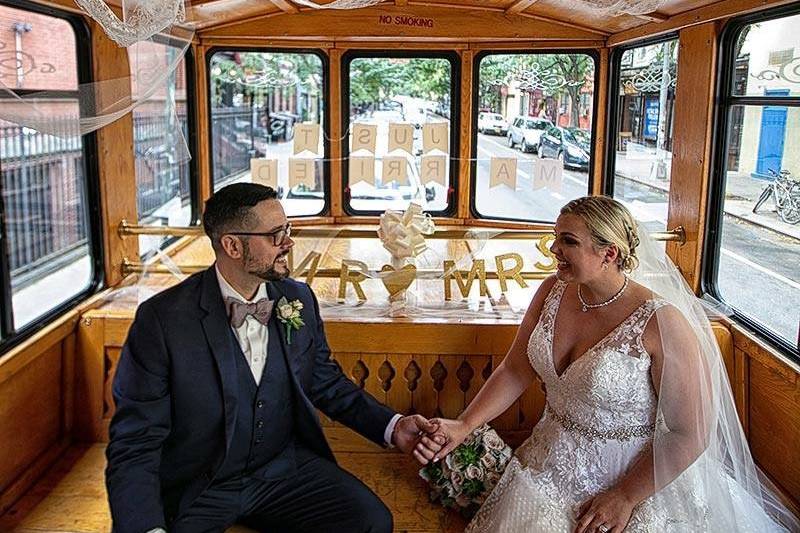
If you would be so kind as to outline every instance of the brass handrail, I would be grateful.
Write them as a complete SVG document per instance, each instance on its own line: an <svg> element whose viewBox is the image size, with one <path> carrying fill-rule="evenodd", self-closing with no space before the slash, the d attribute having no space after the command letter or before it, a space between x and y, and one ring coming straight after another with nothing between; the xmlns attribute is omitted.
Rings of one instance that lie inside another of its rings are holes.
<svg viewBox="0 0 800 533"><path fill-rule="evenodd" d="M553 233L549 230L494 230L489 227L479 229L457 229L435 230L434 234L425 237L431 239L470 239L484 234L489 235L494 239L511 240L524 240L538 238ZM129 224L124 218L120 223L118 232L121 237L134 235L204 236L201 226L184 227L170 226L146 226ZM292 229L292 235L297 237L312 238L377 238L376 229L329 228L320 228L301 227ZM672 230L650 233L654 240L661 241L673 241L683 244L687 241L684 227L679 226Z"/></svg>
<svg viewBox="0 0 800 533"><path fill-rule="evenodd" d="M175 272L165 265L146 265L140 262L133 262L123 258L122 269L124 275L148 273L167 274ZM417 269L414 279L427 279L440 280L443 276L442 270L426 269ZM322 268L315 271L314 278L341 278L341 269ZM524 271L518 273L522 278L528 280L541 280L552 274L552 271L543 271ZM176 265L182 273L190 274L206 270L210 265L192 264L194 265ZM372 278L380 279L381 275L386 273L379 270L371 270L366 273ZM485 279L490 280L499 279L497 272L485 271ZM303 277L307 273L303 271L298 277ZM361 271L354 270L353 273L361 273Z"/></svg>

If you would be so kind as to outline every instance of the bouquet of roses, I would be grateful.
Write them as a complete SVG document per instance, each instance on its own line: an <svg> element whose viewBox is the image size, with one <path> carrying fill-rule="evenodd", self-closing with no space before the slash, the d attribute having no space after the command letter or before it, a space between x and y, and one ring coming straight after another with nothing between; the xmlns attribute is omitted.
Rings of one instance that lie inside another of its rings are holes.
<svg viewBox="0 0 800 533"><path fill-rule="evenodd" d="M512 455L512 450L489 425L485 425L476 429L442 461L431 463L420 470L420 476L430 483L430 501L440 501L444 507L458 509L467 518L472 517L495 487Z"/></svg>

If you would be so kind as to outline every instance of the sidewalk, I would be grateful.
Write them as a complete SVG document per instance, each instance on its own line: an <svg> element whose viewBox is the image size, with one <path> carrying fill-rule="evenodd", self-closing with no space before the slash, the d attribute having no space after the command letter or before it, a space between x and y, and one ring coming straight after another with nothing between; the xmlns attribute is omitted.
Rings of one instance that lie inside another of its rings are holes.
<svg viewBox="0 0 800 533"><path fill-rule="evenodd" d="M726 194L724 208L725 213L744 221L767 228L783 235L800 240L800 224L796 225L788 224L779 219L775 210L773 201L769 200L759 209L759 213L753 213L752 208L767 182L753 178L748 174L736 172L729 172L726 181ZM628 158L625 151L617 151L616 170L617 175L636 182L669 193L669 181L650 177L654 156L647 157L643 154L635 154L639 157ZM667 166L667 175L671 175L671 154L668 153Z"/></svg>

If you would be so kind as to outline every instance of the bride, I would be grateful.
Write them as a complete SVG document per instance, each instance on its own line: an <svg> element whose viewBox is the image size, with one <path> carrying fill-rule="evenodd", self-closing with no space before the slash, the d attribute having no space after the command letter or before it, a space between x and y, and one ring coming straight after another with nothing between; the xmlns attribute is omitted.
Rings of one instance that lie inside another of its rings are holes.
<svg viewBox="0 0 800 533"><path fill-rule="evenodd" d="M778 502L759 477L737 417L721 356L703 309L668 258L647 235L641 235L633 218L621 203L606 197L585 197L569 202L558 217L552 251L558 260L557 274L541 283L506 357L458 420L435 419L448 442L433 459L438 461L464 440L471 431L504 412L538 376L546 387L546 410L529 438L519 447L493 492L468 527L467 532L609 532L636 531L726 532L800 530L797 520Z"/></svg>

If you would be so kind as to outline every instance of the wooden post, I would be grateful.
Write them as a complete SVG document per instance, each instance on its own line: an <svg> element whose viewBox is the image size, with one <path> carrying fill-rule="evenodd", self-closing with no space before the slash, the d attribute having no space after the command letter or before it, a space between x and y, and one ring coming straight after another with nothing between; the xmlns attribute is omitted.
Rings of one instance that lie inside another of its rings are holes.
<svg viewBox="0 0 800 533"><path fill-rule="evenodd" d="M682 29L679 36L678 75L676 87L674 118L673 153L668 218L668 228L672 229L680 225L686 229L687 242L683 245L672 242L667 243L667 251L695 292L700 288L702 246L705 230L705 212L711 163L712 126L717 49L717 26L714 22Z"/></svg>
<svg viewBox="0 0 800 533"><path fill-rule="evenodd" d="M204 204L213 192L213 177L211 167L211 137L209 117L211 104L208 98L208 75L205 58L207 47L203 45L193 45L196 75L195 98L196 105L195 112L197 129L196 133L197 145L197 151L196 156L198 160L196 167L198 172L199 202L200 200L199 213L202 214Z"/></svg>
<svg viewBox="0 0 800 533"><path fill-rule="evenodd" d="M589 193L595 195L603 194L603 179L606 161L606 130L608 122L608 106L609 48L600 48L599 57L596 67L597 71L596 77L598 84L594 89L597 93L596 106L594 110L595 122L594 152L593 183L592 188ZM605 177L609 180L614 180L614 175ZM611 133L616 136L616 131Z"/></svg>
<svg viewBox="0 0 800 533"><path fill-rule="evenodd" d="M133 223L138 221L132 113L127 114L98 130L96 135L97 141L98 169L100 176L100 190L105 254L104 261L105 281L110 287L118 284L123 278L121 267L124 258L137 261L139 256L138 238L121 238L116 230L123 218ZM106 36L105 32L94 22L92 26L93 66L94 82L129 78L130 72L127 48L120 47ZM109 93L98 92L95 96L97 110L112 105L120 96L116 90Z"/></svg>
<svg viewBox="0 0 800 533"><path fill-rule="evenodd" d="M472 121L472 74L474 53L470 50L463 50L461 54L461 100L460 121L459 182L458 189L452 198L458 200L457 217L461 219L470 219L471 164L470 163L473 134L471 127Z"/></svg>
<svg viewBox="0 0 800 533"><path fill-rule="evenodd" d="M327 107L330 119L330 167L330 196L331 202L329 214L334 217L344 216L342 188L343 175L342 170L342 143L347 143L349 139L343 138L346 128L343 124L341 111L342 99L341 59L343 50L333 47L329 52L329 87Z"/></svg>

